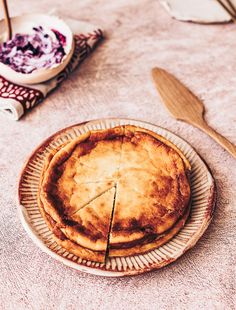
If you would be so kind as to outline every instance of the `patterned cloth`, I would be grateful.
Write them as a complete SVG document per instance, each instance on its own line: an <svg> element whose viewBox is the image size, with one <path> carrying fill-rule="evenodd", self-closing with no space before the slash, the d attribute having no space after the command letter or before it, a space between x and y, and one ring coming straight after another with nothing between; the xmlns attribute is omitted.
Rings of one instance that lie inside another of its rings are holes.
<svg viewBox="0 0 236 310"><path fill-rule="evenodd" d="M48 94L65 80L68 76L93 50L103 37L102 31L98 28L89 24L69 19L70 20L64 19L71 28L74 34L75 46L75 50L70 62L64 70L52 79L39 84L29 85L18 85L9 81L0 75L0 111L9 117L14 120L19 120L27 111L35 106L42 101Z"/></svg>

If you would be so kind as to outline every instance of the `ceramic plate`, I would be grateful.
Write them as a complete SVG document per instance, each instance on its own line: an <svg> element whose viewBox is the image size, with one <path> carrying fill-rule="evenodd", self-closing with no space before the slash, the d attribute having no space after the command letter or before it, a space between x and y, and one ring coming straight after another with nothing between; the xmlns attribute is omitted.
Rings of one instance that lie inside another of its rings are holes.
<svg viewBox="0 0 236 310"><path fill-rule="evenodd" d="M133 275L153 270L158 269L174 261L195 245L198 240L207 228L211 220L213 214L215 202L215 184L212 176L207 166L192 147L182 139L174 134L163 128L141 121L126 119L101 119L79 124L63 129L47 139L35 150L26 163L20 176L18 192L20 216L23 225L26 231L35 243L46 253L68 266L85 272L102 276L122 276ZM172 239L164 245L143 255L137 255L126 257L119 257L111 258L104 264L85 260L70 253L56 243L39 210L37 203L37 193L41 170L43 166L46 155L52 149L57 147L67 141L69 141L89 130L111 128L115 126L129 124L139 126L153 131L166 138L176 145L183 152L190 162L192 166L191 180L192 200L191 215L183 229Z"/></svg>

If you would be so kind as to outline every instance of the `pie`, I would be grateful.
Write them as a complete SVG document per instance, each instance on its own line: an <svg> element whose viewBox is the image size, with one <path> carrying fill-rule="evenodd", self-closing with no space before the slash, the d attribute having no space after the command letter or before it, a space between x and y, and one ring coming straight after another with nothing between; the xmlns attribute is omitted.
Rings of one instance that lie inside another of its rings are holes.
<svg viewBox="0 0 236 310"><path fill-rule="evenodd" d="M107 257L113 257L128 256L145 253L162 245L175 236L184 225L189 215L191 194L189 176L191 168L190 163L179 149L165 138L149 130L128 125L102 130L90 131L53 151L48 156L42 171L38 193L38 202L40 210L57 243L70 252L84 259L104 263Z"/></svg>

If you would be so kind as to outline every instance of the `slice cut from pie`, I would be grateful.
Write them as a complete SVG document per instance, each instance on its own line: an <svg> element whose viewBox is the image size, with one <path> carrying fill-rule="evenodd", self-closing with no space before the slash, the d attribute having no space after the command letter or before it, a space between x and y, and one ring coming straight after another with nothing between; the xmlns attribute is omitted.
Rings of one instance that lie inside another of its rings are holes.
<svg viewBox="0 0 236 310"><path fill-rule="evenodd" d="M106 251L108 236L112 213L114 199L115 193L115 187L112 188L96 198L87 205L74 214L65 221L65 224L61 225L60 229L65 235L69 239L86 248L96 251Z"/></svg>
<svg viewBox="0 0 236 310"><path fill-rule="evenodd" d="M113 207L115 194L115 186L104 193L97 197L92 201L74 214L72 218L68 217L64 222L64 224L58 223L47 213L41 201L39 200L40 209L49 227L52 231L57 242L58 243L70 252L82 258L101 262L105 261L107 246Z"/></svg>

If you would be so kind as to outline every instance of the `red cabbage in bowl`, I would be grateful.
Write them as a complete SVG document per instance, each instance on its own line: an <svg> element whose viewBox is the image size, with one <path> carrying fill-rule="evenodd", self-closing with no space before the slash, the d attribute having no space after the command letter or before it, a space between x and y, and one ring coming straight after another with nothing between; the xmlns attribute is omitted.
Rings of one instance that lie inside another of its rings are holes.
<svg viewBox="0 0 236 310"><path fill-rule="evenodd" d="M49 68L56 64L59 64L62 60L65 54L64 47L66 43L66 37L56 30L52 29L51 31L55 34L56 40L52 38L49 34L45 32L42 26L32 28L34 32L33 34L15 34L12 39L0 45L0 62L1 62L9 66L14 70L21 73L27 74L41 68Z"/></svg>

